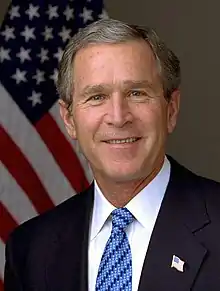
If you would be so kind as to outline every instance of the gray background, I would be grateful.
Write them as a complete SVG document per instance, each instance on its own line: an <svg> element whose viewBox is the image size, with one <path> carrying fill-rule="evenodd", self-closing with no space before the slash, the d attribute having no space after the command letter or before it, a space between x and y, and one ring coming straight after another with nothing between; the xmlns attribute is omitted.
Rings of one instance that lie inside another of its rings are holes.
<svg viewBox="0 0 220 291"><path fill-rule="evenodd" d="M137 24L150 26L154 28L165 42L174 50L181 60L182 74L183 79L182 84L182 96L181 111L177 129L171 138L168 147L168 152L172 154L176 159L194 171L203 175L220 181L220 173L219 169L220 161L220 132L219 128L220 122L220 98L219 94L220 76L219 72L220 68L220 36L219 32L220 24L220 0L214 0L205 1L197 0L138 0L134 1L122 0L106 0L106 7L109 15L114 18ZM4 15L10 0L0 0L0 23Z"/></svg>

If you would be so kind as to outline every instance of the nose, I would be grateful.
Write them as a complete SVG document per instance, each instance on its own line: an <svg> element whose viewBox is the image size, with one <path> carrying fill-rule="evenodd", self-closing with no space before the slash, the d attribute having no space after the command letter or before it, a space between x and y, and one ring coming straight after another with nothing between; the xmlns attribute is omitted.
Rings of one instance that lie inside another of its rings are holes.
<svg viewBox="0 0 220 291"><path fill-rule="evenodd" d="M131 109L128 103L128 100L119 94L113 94L109 101L108 111L106 114L105 118L105 122L109 125L121 128L122 127L126 125L124 124L131 123L133 119L133 115L132 114Z"/></svg>

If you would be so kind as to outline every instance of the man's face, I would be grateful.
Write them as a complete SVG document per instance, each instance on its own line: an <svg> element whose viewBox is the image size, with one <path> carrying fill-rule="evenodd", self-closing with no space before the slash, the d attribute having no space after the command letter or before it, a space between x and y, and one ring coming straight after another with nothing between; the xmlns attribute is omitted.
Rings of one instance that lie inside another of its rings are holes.
<svg viewBox="0 0 220 291"><path fill-rule="evenodd" d="M143 41L130 41L119 44L103 44L91 45L79 51L76 55L74 62L74 86L72 112L72 116L68 115L65 108L61 105L61 114L64 119L68 131L72 138L77 139L85 156L89 161L95 177L106 178L116 182L131 181L135 179L141 179L149 175L160 165L164 157L166 140L168 133L172 132L175 127L179 104L179 92L173 93L171 102L167 102L164 97L161 82L158 75L158 70L154 56L148 45Z"/></svg>

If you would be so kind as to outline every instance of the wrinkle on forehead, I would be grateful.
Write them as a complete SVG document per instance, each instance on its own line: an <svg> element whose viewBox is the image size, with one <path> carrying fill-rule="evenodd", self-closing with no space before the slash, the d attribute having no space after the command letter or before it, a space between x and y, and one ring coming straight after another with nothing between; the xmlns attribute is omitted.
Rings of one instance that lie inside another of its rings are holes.
<svg viewBox="0 0 220 291"><path fill-rule="evenodd" d="M151 49L147 43L143 41L131 41L129 42L114 44L102 44L90 45L87 47L82 49L78 52L74 61L74 83L79 88L80 94L83 90L87 95L87 92L98 91L105 89L110 89L110 86L117 86L124 89L130 87L141 86L149 88L155 87L156 82L158 88L162 87L159 76L157 63L154 55Z"/></svg>

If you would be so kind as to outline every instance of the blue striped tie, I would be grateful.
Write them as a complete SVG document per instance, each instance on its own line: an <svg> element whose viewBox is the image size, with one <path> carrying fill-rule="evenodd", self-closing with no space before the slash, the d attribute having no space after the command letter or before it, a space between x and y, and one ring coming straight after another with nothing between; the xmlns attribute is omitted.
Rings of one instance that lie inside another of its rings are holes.
<svg viewBox="0 0 220 291"><path fill-rule="evenodd" d="M131 213L125 208L117 208L112 213L112 229L111 234L107 242L101 261L98 272L96 283L96 291L132 291L132 259L130 247L129 242L127 236L125 232L126 227L133 221L133 217Z"/></svg>

